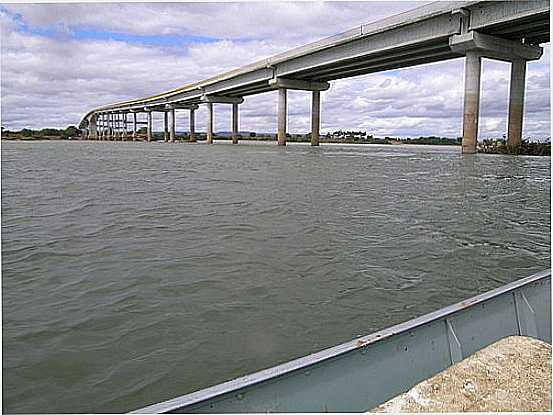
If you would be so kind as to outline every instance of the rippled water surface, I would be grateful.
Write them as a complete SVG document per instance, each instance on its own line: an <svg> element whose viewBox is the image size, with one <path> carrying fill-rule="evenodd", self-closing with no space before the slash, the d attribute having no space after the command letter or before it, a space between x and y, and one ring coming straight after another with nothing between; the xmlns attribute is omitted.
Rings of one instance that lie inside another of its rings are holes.
<svg viewBox="0 0 553 415"><path fill-rule="evenodd" d="M479 155L461 158L460 149L423 146L290 146L281 149L272 143L255 145L76 142L2 142L2 293L3 315L3 406L5 412L123 412L173 397L328 347L442 307L550 266L550 158Z"/></svg>

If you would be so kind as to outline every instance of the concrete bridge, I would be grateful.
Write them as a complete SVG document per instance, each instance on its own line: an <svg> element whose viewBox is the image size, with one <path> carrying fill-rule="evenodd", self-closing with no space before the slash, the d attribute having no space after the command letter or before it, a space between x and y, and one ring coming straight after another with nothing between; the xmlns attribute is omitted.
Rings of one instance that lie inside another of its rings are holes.
<svg viewBox="0 0 553 415"><path fill-rule="evenodd" d="M540 59L543 51L539 44L550 41L550 7L549 0L526 1L479 1L437 2L338 34L228 72L157 95L109 105L91 110L80 123L84 136L93 140L136 140L138 125L147 125L147 141L152 140L152 116L154 112L164 113L165 141L175 142L175 110L187 110L190 114L190 141L195 142L195 111L199 105L206 105L208 110L207 143L213 143L214 104L232 104L232 143L238 143L239 122L238 117L239 106L247 96L278 89L278 115L277 140L279 145L286 145L287 109L287 89L303 90L312 92L312 112L311 145L319 145L320 109L320 94L330 87L329 81L381 71L406 67L461 57L465 56L465 82L462 151L468 154L476 152L479 116L481 61L482 57L511 62L511 73L507 141L509 146L516 147L521 144L526 72L526 61ZM141 113L146 113L146 121L138 121L137 116Z"/></svg>

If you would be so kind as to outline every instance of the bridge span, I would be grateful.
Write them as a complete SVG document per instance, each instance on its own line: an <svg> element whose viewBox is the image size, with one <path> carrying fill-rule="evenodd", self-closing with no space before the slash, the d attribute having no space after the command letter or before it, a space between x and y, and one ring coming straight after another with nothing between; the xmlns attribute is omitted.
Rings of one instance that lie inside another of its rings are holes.
<svg viewBox="0 0 553 415"><path fill-rule="evenodd" d="M319 145L320 111L320 93L330 88L330 81L376 72L465 57L465 83L462 146L462 153L476 153L479 116L482 57L511 62L507 141L509 146L516 147L521 144L527 60L539 59L544 51L540 45L550 40L550 0L525 1L472 1L436 2L317 41L210 78L152 96L103 106L89 111L79 124L85 137L92 140L136 140L138 125L147 125L146 140L152 140L152 113L157 112L164 113L165 141L175 142L175 110L187 110L190 114L190 141L195 142L195 111L199 105L206 105L208 110L207 143L213 143L214 104L232 104L232 143L238 143L239 119L239 106L247 96L278 89L278 110L277 141L279 145L286 145L287 111L287 89L304 90L312 93L311 145ZM146 114L146 121L138 121L138 114Z"/></svg>

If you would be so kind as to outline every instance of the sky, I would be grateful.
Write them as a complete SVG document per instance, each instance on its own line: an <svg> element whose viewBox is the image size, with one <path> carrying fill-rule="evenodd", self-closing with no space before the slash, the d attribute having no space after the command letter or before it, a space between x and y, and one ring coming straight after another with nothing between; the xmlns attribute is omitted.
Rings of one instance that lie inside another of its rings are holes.
<svg viewBox="0 0 553 415"><path fill-rule="evenodd" d="M1 45L0 49L1 101L1 125L7 129L61 127L78 124L87 110L107 104L151 95L197 81L319 39L420 6L427 2L348 2L98 3L0 4ZM339 130L361 130L377 136L415 137L425 135L457 137L462 134L464 58L333 81L330 89L322 93L321 133ZM506 131L510 68L508 63L484 59L483 64L480 121L480 138L502 137ZM550 57L548 44L541 59L528 64L524 132L525 137L550 137ZM277 92L247 96L240 108L240 131L275 132L277 123ZM306 91L288 91L288 132L305 133L310 131L310 93ZM230 105L215 104L215 131L230 131ZM196 115L196 130L204 131L207 118L206 106L201 106ZM180 110L177 114L177 131L188 130L188 113ZM154 130L162 130L163 114L154 114Z"/></svg>

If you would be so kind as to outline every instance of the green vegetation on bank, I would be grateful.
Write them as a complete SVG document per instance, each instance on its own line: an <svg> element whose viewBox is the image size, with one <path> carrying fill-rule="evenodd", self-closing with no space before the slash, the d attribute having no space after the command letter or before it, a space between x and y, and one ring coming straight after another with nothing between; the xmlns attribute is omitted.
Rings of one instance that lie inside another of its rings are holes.
<svg viewBox="0 0 553 415"><path fill-rule="evenodd" d="M444 145L461 145L462 140L460 136L456 139L442 137L432 136L422 137L422 136L418 138L407 138L399 141L403 144L411 144Z"/></svg>
<svg viewBox="0 0 553 415"><path fill-rule="evenodd" d="M443 145L460 145L460 138L454 139L442 137L432 136L413 138L404 138L386 137L382 138L376 137L363 131L344 131L340 130L332 133L321 134L320 139L320 143L350 144L420 144ZM273 133L242 132L239 136L239 141L277 141L277 135ZM287 133L286 137L287 142L309 143L311 139L311 134L295 134ZM231 136L230 132L214 133L214 139L219 140L231 140ZM188 141L189 137L188 133L176 133L176 141ZM164 139L164 132L153 132L152 139L158 141ZM196 132L196 140L201 141L206 139L206 134L201 132ZM145 137L147 130L143 127L137 131L140 137Z"/></svg>
<svg viewBox="0 0 553 415"><path fill-rule="evenodd" d="M513 148L507 145L506 140L502 139L490 140L492 139L478 143L477 149L479 153L498 154L515 154L522 155L545 156L551 156L551 144L549 139L545 142L532 142L525 140L522 141L521 146L517 148Z"/></svg>
<svg viewBox="0 0 553 415"><path fill-rule="evenodd" d="M320 139L320 143L353 144L418 144L445 145L460 145L461 139L454 139L442 137L432 136L414 138L376 137L363 131L344 131L340 130L332 133L321 134ZM239 135L240 141L275 141L277 136L273 133L265 133L247 132ZM308 143L311 139L311 134L296 134L286 133L287 142L301 142ZM222 133L214 134L214 139L221 140L231 140L230 133ZM205 133L196 133L197 139L200 140L205 139ZM177 138L181 137L186 140L188 136L187 134L177 134ZM155 138L163 138L163 133L154 133Z"/></svg>
<svg viewBox="0 0 553 415"><path fill-rule="evenodd" d="M72 139L80 137L80 131L77 127L72 125L64 129L46 128L39 130L34 130L25 128L18 131L11 131L2 127L1 132L1 138L9 140L49 140Z"/></svg>
<svg viewBox="0 0 553 415"><path fill-rule="evenodd" d="M417 138L376 137L363 131L347 131L339 130L331 133L321 134L320 143L353 144L383 144L387 145L402 144L437 145L461 145L461 136L455 139L436 136L421 136ZM478 153L497 154L512 154L542 156L551 156L551 145L549 137L546 142L539 142L524 140L519 148L512 148L508 146L505 139L487 139L478 143L477 148ZM72 125L64 129L46 128L40 130L24 129L17 131L11 131L2 127L1 132L1 138L7 140L58 140L81 139L81 132L76 126ZM276 134L270 133L244 132L238 136L241 141L276 141ZM310 142L312 134L295 134L287 133L287 142ZM214 134L214 139L221 140L232 140L229 132ZM177 133L176 137L177 141L189 141L189 133ZM139 140L145 140L147 128L143 127L137 131ZM164 132L154 132L152 136L154 141L164 140ZM206 140L206 133L197 132L195 138L199 141ZM133 133L129 132L129 139Z"/></svg>

